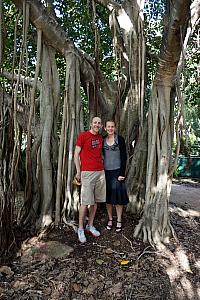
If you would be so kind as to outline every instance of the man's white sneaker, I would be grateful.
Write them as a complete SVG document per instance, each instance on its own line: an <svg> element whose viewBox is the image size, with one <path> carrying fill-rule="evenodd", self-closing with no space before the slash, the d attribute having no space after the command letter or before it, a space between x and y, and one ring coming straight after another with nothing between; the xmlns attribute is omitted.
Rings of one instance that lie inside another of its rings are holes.
<svg viewBox="0 0 200 300"><path fill-rule="evenodd" d="M85 231L86 229L86 232L90 234L94 237L99 237L100 236L100 232L93 226L91 225L87 225Z"/></svg>
<svg viewBox="0 0 200 300"><path fill-rule="evenodd" d="M84 229L78 229L78 238L81 243L85 243L86 241L85 232L84 234Z"/></svg>

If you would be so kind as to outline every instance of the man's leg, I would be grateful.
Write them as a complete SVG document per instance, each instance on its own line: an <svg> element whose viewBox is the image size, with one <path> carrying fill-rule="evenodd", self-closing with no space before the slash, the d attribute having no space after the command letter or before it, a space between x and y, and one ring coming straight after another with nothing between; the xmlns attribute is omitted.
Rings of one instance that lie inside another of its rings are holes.
<svg viewBox="0 0 200 300"><path fill-rule="evenodd" d="M81 204L79 210L79 229L83 229L84 227L84 222L87 209L87 205Z"/></svg>
<svg viewBox="0 0 200 300"><path fill-rule="evenodd" d="M78 238L81 243L85 243L86 241L86 239L84 231L84 221L86 213L87 207L87 205L84 205L82 203L79 209L79 223L78 234Z"/></svg>
<svg viewBox="0 0 200 300"><path fill-rule="evenodd" d="M89 216L88 225L86 227L86 232L90 234L95 237L99 237L100 236L100 232L93 226L93 223L97 208L97 204L95 203L94 205L90 205L89 212Z"/></svg>
<svg viewBox="0 0 200 300"><path fill-rule="evenodd" d="M104 202L105 200L106 193L105 188L105 176L104 171L97 171L92 175L94 176L93 179L94 186L93 187L93 193L94 205L91 205L89 211L89 217L88 224L86 227L86 232L90 233L91 234L95 237L96 237L100 236L100 232L93 226L93 223L95 216L97 208L97 202Z"/></svg>
<svg viewBox="0 0 200 300"><path fill-rule="evenodd" d="M89 226L93 226L93 222L94 220L97 208L97 204L95 203L94 205L90 205L89 210L89 217L88 224Z"/></svg>

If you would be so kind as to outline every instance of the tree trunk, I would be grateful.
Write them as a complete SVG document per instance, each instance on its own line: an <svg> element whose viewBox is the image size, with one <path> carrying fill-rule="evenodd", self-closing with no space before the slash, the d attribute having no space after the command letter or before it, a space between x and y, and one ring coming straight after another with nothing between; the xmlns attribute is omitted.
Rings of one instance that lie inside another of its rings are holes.
<svg viewBox="0 0 200 300"><path fill-rule="evenodd" d="M182 48L182 41L186 33L187 23L189 19L190 1L179 0L179 1L167 2L166 18L168 22L165 29L158 69L152 88L151 99L148 115L148 149L147 164L146 187L144 211L143 215L135 229L134 236L143 236L143 241L158 245L161 242L166 241L169 237L173 230L170 224L168 208L171 185L171 177L169 177L172 139L172 129L173 123L170 123L173 119L170 113L172 111L170 107L170 96L171 90Z"/></svg>
<svg viewBox="0 0 200 300"><path fill-rule="evenodd" d="M0 257L2 258L9 253L9 248L11 251L14 242L13 225L14 193L13 188L15 184L14 178L12 178L10 163L14 152L14 145L13 140L14 133L13 120L11 112L6 107L4 103L4 96L3 89L0 89L0 122L1 126L0 131L0 246Z"/></svg>

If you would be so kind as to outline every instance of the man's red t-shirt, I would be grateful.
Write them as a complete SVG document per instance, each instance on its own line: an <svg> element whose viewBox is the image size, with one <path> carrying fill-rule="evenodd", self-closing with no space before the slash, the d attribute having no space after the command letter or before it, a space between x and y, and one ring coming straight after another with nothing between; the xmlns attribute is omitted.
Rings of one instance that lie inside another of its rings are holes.
<svg viewBox="0 0 200 300"><path fill-rule="evenodd" d="M81 147L80 155L81 165L81 171L100 171L104 169L102 158L102 147L103 139L101 135L99 134L96 135L92 134L88 129L88 131L80 133L77 140L76 145L80 147Z"/></svg>

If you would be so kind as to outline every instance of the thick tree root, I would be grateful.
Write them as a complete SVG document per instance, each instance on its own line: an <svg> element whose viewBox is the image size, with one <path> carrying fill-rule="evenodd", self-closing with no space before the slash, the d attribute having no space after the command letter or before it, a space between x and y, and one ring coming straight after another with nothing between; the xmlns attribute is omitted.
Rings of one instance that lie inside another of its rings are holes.
<svg viewBox="0 0 200 300"><path fill-rule="evenodd" d="M142 238L143 242L149 242L152 247L157 246L163 243L168 243L171 236L175 237L175 233L173 228L169 220L163 229L161 222L158 223L156 228L151 224L153 223L149 221L143 216L140 220L134 231L134 237L137 238Z"/></svg>
<svg viewBox="0 0 200 300"><path fill-rule="evenodd" d="M158 191L153 195L147 195L148 197L144 207L144 213L138 224L135 229L134 234L134 238L141 237L144 242L149 242L153 246L169 242L169 237L175 237L175 233L173 228L171 224L170 224L168 208L168 200L166 195L166 191Z"/></svg>

